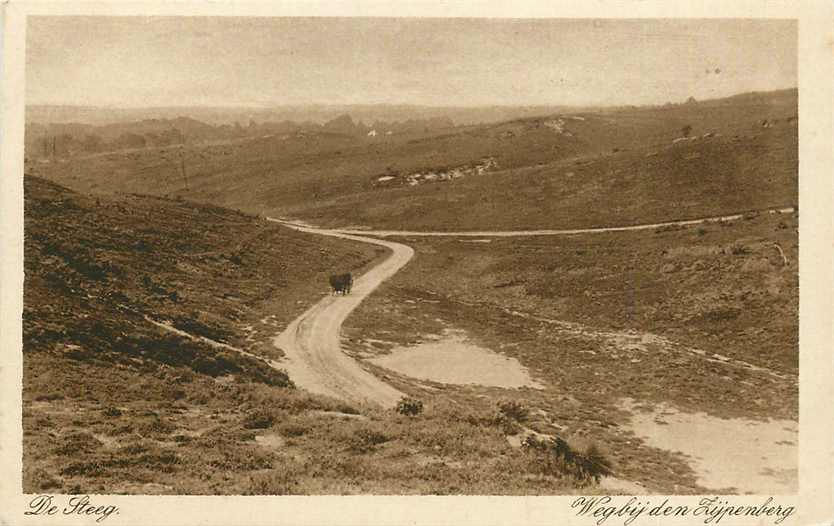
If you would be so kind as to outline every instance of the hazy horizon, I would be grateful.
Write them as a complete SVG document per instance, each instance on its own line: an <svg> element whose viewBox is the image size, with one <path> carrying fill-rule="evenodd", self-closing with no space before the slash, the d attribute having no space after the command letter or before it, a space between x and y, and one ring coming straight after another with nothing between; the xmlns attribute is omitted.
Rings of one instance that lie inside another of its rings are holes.
<svg viewBox="0 0 834 526"><path fill-rule="evenodd" d="M408 107L432 109L477 109L490 107L511 109L528 107L533 108L542 107L598 108L628 106L647 106L662 105L667 103L676 104L683 104L686 100L672 100L661 103L649 103L641 105L636 105L628 103L614 104L581 104L475 104L439 105L419 104L406 102L362 103L338 103L316 102L289 104L266 104L262 105L246 104L203 104L130 106L93 104L51 103L25 103L26 107L44 106L109 110L138 110L173 109L230 110L268 110L284 108L324 107L372 107L376 106L387 107ZM715 100L753 93L769 93L782 91L797 90L797 86L789 86L782 88L775 88L767 90L760 90L746 91L702 99L695 99L700 102Z"/></svg>
<svg viewBox="0 0 834 526"><path fill-rule="evenodd" d="M622 20L548 19L287 18L193 17L30 17L27 28L26 105L87 106L111 109L181 107L264 109L285 106L385 105L434 107L595 106L648 105L725 97L741 93L792 88L797 84L796 22L791 20L715 19L703 20L671 19Z"/></svg>

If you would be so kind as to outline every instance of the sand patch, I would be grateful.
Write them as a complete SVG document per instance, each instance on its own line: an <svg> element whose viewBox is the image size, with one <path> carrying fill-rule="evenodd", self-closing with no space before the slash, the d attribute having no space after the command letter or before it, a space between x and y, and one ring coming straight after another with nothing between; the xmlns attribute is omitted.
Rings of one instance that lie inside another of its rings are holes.
<svg viewBox="0 0 834 526"><path fill-rule="evenodd" d="M387 355L367 360L382 367L413 378L448 384L464 385L469 384L507 388L531 387L538 389L544 388L532 380L527 370L516 360L477 346L468 341L461 332L447 331L442 338L409 347L396 347Z"/></svg>
<svg viewBox="0 0 834 526"><path fill-rule="evenodd" d="M653 406L648 411L627 399L623 406L634 414L628 428L645 441L651 447L682 453L691 459L690 465L696 474L698 484L712 490L730 490L743 494L791 494L797 492L798 434L798 423L788 420L772 420L765 422L746 419L722 419L702 413L683 413L667 405Z"/></svg>
<svg viewBox="0 0 834 526"><path fill-rule="evenodd" d="M280 435L274 434L267 434L265 435L258 435L254 437L256 442L260 445L266 447L277 448L285 446L285 441Z"/></svg>

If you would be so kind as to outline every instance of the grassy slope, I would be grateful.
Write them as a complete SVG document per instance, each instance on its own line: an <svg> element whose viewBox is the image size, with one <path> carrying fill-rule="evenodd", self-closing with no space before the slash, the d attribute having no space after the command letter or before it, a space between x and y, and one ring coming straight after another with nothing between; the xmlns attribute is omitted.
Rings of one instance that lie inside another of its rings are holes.
<svg viewBox="0 0 834 526"><path fill-rule="evenodd" d="M191 199L272 215L290 215L330 225L361 224L375 227L452 229L590 226L625 221L630 223L794 204L796 200L796 93L789 91L754 97L739 97L703 104L582 114L579 121L562 114L566 135L545 127L546 118L526 119L491 125L463 127L443 136L356 138L337 135L277 136L224 146L190 147L184 152L187 188L178 153L168 150L121 153L35 166L38 173L72 187L100 192L135 191L187 196ZM483 176L410 187L397 180L389 188L373 184L382 173L405 175L416 170L439 169L471 164L486 156L495 157L501 170ZM694 136L714 132L720 136L672 146L671 142L688 123ZM773 127L761 127L764 119L774 123Z"/></svg>
<svg viewBox="0 0 834 526"><path fill-rule="evenodd" d="M374 248L338 240L314 238L223 209L146 197L95 198L71 192L41 179L26 177L23 412L25 492L214 494L267 493L565 493L584 482L573 477L571 467L538 452L513 450L505 439L506 422L495 419L495 406L480 399L463 409L443 400L428 402L424 415L414 418L351 407L290 388L286 376L258 360L164 332L144 318L167 319L190 332L234 344L264 355L270 338L326 289L326 276L333 267L358 270L379 255Z"/></svg>
<svg viewBox="0 0 834 526"><path fill-rule="evenodd" d="M736 139L724 136L679 144L648 148L577 160L560 161L541 166L502 171L484 176L463 179L444 184L426 184L414 188L404 187L361 194L362 206L357 206L359 199L344 198L323 206L314 206L300 214L305 220L328 225L369 225L387 228L418 230L452 230L570 228L625 225L714 216L742 211L788 206L797 203L797 147L795 126L787 124L780 128L772 128Z"/></svg>

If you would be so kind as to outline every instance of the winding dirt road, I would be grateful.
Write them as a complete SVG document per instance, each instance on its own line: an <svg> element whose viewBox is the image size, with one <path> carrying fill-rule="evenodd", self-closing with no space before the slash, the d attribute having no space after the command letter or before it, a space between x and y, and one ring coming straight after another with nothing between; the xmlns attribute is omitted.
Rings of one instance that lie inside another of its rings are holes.
<svg viewBox="0 0 834 526"><path fill-rule="evenodd" d="M364 405L379 405L392 408L404 395L363 368L358 362L341 351L340 334L342 323L361 301L385 280L393 275L411 259L414 253L412 248L404 244L330 231L287 225L300 231L333 236L383 246L391 250L393 254L354 281L351 294L343 296L329 296L324 298L293 321L274 341L274 345L283 350L287 358L283 365L295 384L309 391Z"/></svg>
<svg viewBox="0 0 834 526"><path fill-rule="evenodd" d="M403 394L364 369L360 363L342 352L340 344L341 325L348 316L374 289L408 263L414 253L412 248L404 244L365 236L442 236L465 237L500 237L586 234L654 229L666 226L684 226L713 221L735 221L743 218L745 213L705 218L629 226L558 230L438 232L378 230L319 229L302 223L270 218L266 219L302 232L332 236L386 247L393 252L389 257L356 280L350 295L325 297L297 318L280 334L274 339L274 345L284 351L287 359L282 364L296 385L311 392L321 394L364 405L395 406ZM758 213L791 213L795 209L790 207L762 211Z"/></svg>
<svg viewBox="0 0 834 526"><path fill-rule="evenodd" d="M513 237L567 235L648 230L671 226L689 226L707 222L726 221L735 221L743 218L748 212L722 216L715 216L702 218L625 226L572 229L545 229L523 230L493 231L420 231L394 230L366 230L350 229L320 230L300 222L287 221L270 219L288 226L314 233L322 233L335 232L359 236L368 235L380 237L398 236L407 237ZM751 213L765 214L781 214L794 212L796 208L790 207L755 211Z"/></svg>

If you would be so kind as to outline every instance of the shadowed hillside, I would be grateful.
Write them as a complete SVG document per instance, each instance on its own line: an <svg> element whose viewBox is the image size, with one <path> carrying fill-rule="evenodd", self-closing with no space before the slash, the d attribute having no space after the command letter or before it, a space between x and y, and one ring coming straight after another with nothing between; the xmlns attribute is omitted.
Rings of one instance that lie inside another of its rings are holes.
<svg viewBox="0 0 834 526"><path fill-rule="evenodd" d="M23 489L30 493L228 494L342 494L349 493L408 494L553 494L594 483L594 474L612 466L595 448L576 452L562 440L556 453L544 442L526 451L512 448L505 435L519 433L519 426L495 410L494 400L477 400L463 408L441 397L424 396L425 408L418 417L347 404L295 390L288 376L262 359L279 357L271 338L327 290L326 277L333 268L360 270L381 254L365 245L304 235L231 210L145 196L95 197L79 194L38 178L25 177L25 270L23 332Z"/></svg>

